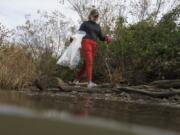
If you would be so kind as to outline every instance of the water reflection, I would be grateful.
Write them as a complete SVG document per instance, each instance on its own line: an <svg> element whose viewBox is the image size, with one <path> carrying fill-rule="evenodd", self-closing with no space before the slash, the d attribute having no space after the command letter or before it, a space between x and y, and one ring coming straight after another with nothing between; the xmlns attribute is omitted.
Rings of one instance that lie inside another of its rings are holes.
<svg viewBox="0 0 180 135"><path fill-rule="evenodd" d="M93 107L91 97L88 95L87 95L80 97L76 97L74 101L74 103L77 107L74 108L74 113L76 116L85 117L89 116L91 111L92 111Z"/></svg>

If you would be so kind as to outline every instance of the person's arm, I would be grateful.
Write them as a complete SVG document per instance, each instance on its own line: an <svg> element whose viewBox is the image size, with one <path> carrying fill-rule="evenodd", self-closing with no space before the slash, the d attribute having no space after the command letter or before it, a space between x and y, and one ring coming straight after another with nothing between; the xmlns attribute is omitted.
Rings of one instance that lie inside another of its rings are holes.
<svg viewBox="0 0 180 135"><path fill-rule="evenodd" d="M99 29L98 38L102 41L106 41L106 38L102 33L101 27L99 25Z"/></svg>
<svg viewBox="0 0 180 135"><path fill-rule="evenodd" d="M80 27L79 30L79 31L83 31L86 32L86 22L83 22Z"/></svg>
<svg viewBox="0 0 180 135"><path fill-rule="evenodd" d="M104 41L108 44L112 42L112 38L109 36L108 35L104 36L102 33L101 27L99 25L99 30L100 28L98 35L99 39L102 41Z"/></svg>
<svg viewBox="0 0 180 135"><path fill-rule="evenodd" d="M85 26L85 22L83 22L80 27L79 30L80 31L85 31L86 30ZM74 39L73 39L72 35L69 40L70 42L71 43L72 43Z"/></svg>

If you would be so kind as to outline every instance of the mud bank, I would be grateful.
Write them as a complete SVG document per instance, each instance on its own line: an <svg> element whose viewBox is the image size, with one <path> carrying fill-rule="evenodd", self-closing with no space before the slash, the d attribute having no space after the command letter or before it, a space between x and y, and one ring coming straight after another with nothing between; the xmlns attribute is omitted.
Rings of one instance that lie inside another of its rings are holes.
<svg viewBox="0 0 180 135"><path fill-rule="evenodd" d="M86 85L88 84L84 83L80 83L77 85L75 85L71 83L66 83L64 82L60 79L58 79L58 85L53 88L45 88L44 89L43 84L38 84L38 86L25 89L21 90L23 91L40 92L52 94L57 94L74 97L79 96L84 96L88 95L89 96L93 99L102 99L112 101L121 101L130 103L147 104L152 104L168 106L175 107L179 107L180 109L180 80L170 80L156 81L146 85L133 86L129 86L125 84L114 84L106 83L98 85L98 87L94 88L91 90L87 90Z"/></svg>

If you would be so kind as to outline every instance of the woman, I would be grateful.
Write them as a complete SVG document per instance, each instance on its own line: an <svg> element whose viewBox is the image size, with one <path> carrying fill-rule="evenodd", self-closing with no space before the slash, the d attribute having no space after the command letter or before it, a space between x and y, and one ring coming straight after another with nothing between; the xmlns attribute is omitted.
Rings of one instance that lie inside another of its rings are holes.
<svg viewBox="0 0 180 135"><path fill-rule="evenodd" d="M94 9L90 12L89 16L88 21L86 21L81 25L79 30L81 31L85 31L86 32L86 36L83 38L82 43L82 52L85 59L84 63L81 68L80 72L78 73L76 78L74 82L77 83L78 83L83 75L84 75L85 71L87 71L88 83L88 89L90 89L97 86L95 83L93 83L92 79L93 63L96 52L97 44L97 40L106 41L104 42L110 43L112 41L110 37L106 36L103 36L102 31L101 33L101 28L97 22L99 15L98 11L95 9Z"/></svg>

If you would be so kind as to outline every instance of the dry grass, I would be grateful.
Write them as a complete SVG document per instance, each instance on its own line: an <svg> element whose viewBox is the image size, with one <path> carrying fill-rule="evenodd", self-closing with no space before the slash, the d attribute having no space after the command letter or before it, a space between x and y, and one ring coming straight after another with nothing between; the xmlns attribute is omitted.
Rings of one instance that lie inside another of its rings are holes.
<svg viewBox="0 0 180 135"><path fill-rule="evenodd" d="M21 48L14 46L7 46L7 45L3 47L0 47L0 88L8 89L21 88L31 84L36 77L36 70L35 63L34 65L31 56L28 56L26 52L26 51Z"/></svg>

